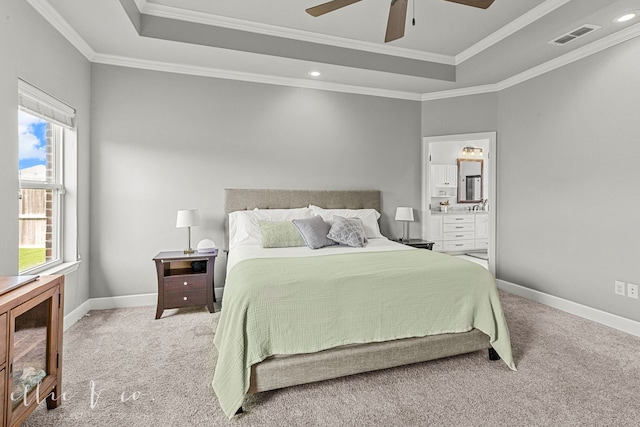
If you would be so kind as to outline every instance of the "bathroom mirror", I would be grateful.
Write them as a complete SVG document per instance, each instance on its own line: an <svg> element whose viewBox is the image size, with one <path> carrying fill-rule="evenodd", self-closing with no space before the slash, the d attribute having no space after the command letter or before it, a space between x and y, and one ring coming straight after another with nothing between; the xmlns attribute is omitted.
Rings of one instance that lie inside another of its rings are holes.
<svg viewBox="0 0 640 427"><path fill-rule="evenodd" d="M481 203L483 198L483 160L479 159L457 158L459 175L458 180L458 203Z"/></svg>

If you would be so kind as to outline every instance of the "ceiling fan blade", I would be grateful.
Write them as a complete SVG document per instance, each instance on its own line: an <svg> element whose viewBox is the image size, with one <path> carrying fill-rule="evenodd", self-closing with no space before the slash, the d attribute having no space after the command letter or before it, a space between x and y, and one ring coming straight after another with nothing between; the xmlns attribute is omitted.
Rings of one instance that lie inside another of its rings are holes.
<svg viewBox="0 0 640 427"><path fill-rule="evenodd" d="M306 9L306 12L315 17L322 15L355 3L362 0L333 0L328 2Z"/></svg>
<svg viewBox="0 0 640 427"><path fill-rule="evenodd" d="M494 0L446 0L448 1L465 5L479 8L486 9L493 4Z"/></svg>
<svg viewBox="0 0 640 427"><path fill-rule="evenodd" d="M385 43L404 37L407 10L408 0L392 0L391 3L385 39Z"/></svg>

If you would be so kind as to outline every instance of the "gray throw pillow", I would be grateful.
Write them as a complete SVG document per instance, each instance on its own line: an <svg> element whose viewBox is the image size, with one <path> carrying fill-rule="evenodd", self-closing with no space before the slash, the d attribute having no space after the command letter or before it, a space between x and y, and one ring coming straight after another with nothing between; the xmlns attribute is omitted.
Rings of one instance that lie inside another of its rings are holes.
<svg viewBox="0 0 640 427"><path fill-rule="evenodd" d="M309 248L314 249L322 248L322 247L335 245L336 243L327 237L330 227L319 215L311 218L297 219L292 220L293 223L298 230L304 241Z"/></svg>
<svg viewBox="0 0 640 427"><path fill-rule="evenodd" d="M353 247L363 247L367 241L363 223L359 218L346 218L334 215L334 222L330 229L327 237L333 241Z"/></svg>

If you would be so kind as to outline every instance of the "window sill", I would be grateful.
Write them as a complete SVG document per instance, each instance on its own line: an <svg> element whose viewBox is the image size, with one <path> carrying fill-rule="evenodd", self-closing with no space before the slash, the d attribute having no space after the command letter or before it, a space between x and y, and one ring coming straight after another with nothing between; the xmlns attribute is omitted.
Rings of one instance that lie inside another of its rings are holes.
<svg viewBox="0 0 640 427"><path fill-rule="evenodd" d="M39 272L39 274L44 275L49 275L60 274L64 275L69 274L78 270L79 266L82 261L78 260L79 261L64 262L53 267L49 269Z"/></svg>

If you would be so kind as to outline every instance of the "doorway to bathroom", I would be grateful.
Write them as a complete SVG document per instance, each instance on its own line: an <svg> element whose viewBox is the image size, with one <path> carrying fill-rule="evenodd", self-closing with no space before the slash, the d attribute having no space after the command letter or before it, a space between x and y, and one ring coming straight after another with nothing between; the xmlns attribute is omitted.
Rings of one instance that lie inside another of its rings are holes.
<svg viewBox="0 0 640 427"><path fill-rule="evenodd" d="M497 204L496 161L496 132L492 132L424 137L422 148L422 239L435 242L434 249L440 251L463 256L470 256L479 261L486 261L487 267L495 276L496 270L496 208Z"/></svg>

